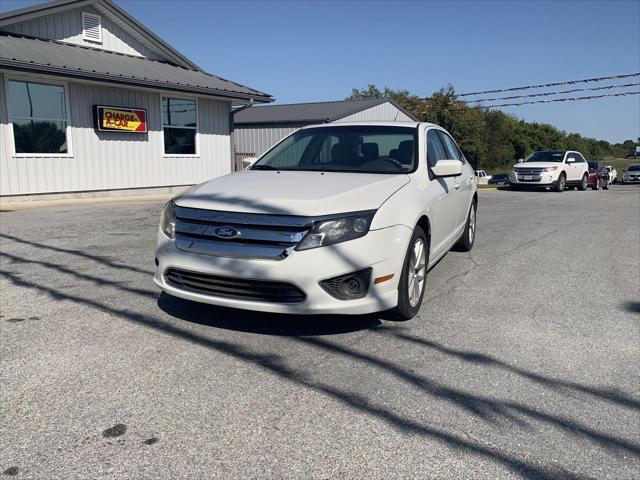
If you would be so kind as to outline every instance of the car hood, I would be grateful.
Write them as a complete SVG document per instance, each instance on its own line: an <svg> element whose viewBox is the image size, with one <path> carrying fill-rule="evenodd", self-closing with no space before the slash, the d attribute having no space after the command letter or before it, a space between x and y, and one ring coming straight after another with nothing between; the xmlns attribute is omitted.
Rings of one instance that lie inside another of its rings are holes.
<svg viewBox="0 0 640 480"><path fill-rule="evenodd" d="M514 169L525 168L543 168L555 166L559 166L563 165L562 163L558 162L522 162L524 163L519 163L513 166Z"/></svg>
<svg viewBox="0 0 640 480"><path fill-rule="evenodd" d="M409 176L404 174L391 175L381 174L293 171L266 171L246 170L214 179L192 188L177 197L175 201L177 205L190 208L224 211L312 216L375 209L379 208L386 199L411 181Z"/></svg>

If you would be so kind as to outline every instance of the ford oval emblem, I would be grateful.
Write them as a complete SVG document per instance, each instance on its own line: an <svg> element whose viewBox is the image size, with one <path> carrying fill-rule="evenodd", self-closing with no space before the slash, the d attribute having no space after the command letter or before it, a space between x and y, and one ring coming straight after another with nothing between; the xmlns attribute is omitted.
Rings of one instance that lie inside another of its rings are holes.
<svg viewBox="0 0 640 480"><path fill-rule="evenodd" d="M220 238L228 239L232 239L237 237L241 234L237 229L227 226L222 226L224 227L219 227L214 230L214 235Z"/></svg>

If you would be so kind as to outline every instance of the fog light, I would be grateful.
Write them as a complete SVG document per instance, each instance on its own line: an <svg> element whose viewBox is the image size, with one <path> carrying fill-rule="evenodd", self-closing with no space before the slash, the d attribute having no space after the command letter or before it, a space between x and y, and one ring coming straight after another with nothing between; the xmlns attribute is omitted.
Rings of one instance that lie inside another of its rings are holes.
<svg viewBox="0 0 640 480"><path fill-rule="evenodd" d="M337 299L344 300L363 298L366 294L368 290L371 278L372 268L367 269L321 281L320 286L332 296Z"/></svg>

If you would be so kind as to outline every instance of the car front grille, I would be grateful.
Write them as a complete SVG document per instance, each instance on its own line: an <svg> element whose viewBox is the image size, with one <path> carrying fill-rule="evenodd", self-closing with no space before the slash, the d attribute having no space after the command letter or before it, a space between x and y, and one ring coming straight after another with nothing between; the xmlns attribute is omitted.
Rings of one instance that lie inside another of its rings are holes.
<svg viewBox="0 0 640 480"><path fill-rule="evenodd" d="M176 206L176 244L179 249L189 252L223 257L250 258L281 260L287 257L311 228L313 220L307 217L288 215L240 213L195 209Z"/></svg>
<svg viewBox="0 0 640 480"><path fill-rule="evenodd" d="M250 301L256 301L278 303L299 303L305 301L306 295L300 289L293 285L283 282L226 277L193 272L174 268L169 268L164 275L165 281L170 285L181 290L210 296Z"/></svg>
<svg viewBox="0 0 640 480"><path fill-rule="evenodd" d="M517 178L518 182L540 182L542 178L542 173L544 172L544 168L516 168ZM532 178L525 178L525 176L530 177Z"/></svg>
<svg viewBox="0 0 640 480"><path fill-rule="evenodd" d="M544 172L544 168L519 168L515 171L520 175L540 175Z"/></svg>

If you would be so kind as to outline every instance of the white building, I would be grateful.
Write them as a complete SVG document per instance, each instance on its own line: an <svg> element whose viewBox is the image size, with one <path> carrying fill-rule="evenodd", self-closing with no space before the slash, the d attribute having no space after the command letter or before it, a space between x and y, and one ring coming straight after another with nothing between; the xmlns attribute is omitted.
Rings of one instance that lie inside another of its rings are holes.
<svg viewBox="0 0 640 480"><path fill-rule="evenodd" d="M206 73L130 16L110 0L61 0L0 14L0 197L137 189L190 185L233 171L230 135L231 106L273 100L268 94Z"/></svg>
<svg viewBox="0 0 640 480"><path fill-rule="evenodd" d="M233 140L238 162L242 157L259 156L280 140L292 132L306 125L334 122L359 121L416 121L411 115L389 99L381 98L379 99L368 99L276 105L259 106L239 111L234 115Z"/></svg>

